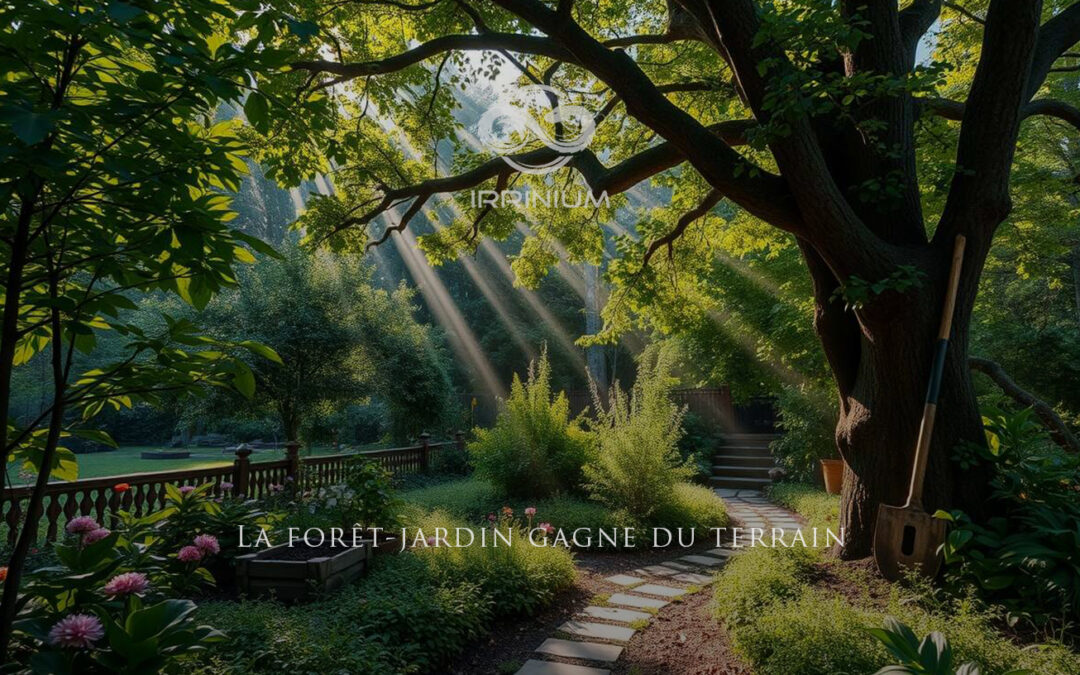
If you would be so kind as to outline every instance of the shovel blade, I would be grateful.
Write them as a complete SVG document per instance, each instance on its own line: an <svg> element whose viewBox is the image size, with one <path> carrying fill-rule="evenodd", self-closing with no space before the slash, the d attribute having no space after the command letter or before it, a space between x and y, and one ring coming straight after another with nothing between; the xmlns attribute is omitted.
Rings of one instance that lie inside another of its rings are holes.
<svg viewBox="0 0 1080 675"><path fill-rule="evenodd" d="M878 512L873 549L878 569L885 578L893 582L903 577L906 570L913 569L929 579L935 577L941 565L941 558L938 551L945 538L946 525L943 520L935 518L916 506L900 507L881 505Z"/></svg>

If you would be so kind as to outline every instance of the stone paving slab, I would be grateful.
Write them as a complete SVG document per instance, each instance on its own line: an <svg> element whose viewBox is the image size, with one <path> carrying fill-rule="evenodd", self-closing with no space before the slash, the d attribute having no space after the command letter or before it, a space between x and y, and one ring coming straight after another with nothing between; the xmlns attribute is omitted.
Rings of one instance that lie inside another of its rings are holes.
<svg viewBox="0 0 1080 675"><path fill-rule="evenodd" d="M610 669L605 669L575 665L551 661L546 661L530 659L518 670L516 675L610 675Z"/></svg>
<svg viewBox="0 0 1080 675"><path fill-rule="evenodd" d="M715 548L709 550L705 552L707 555L723 557L725 558L734 554L734 550L729 548Z"/></svg>
<svg viewBox="0 0 1080 675"><path fill-rule="evenodd" d="M674 561L667 561L660 564L663 566L678 571L693 571L694 568L692 566Z"/></svg>
<svg viewBox="0 0 1080 675"><path fill-rule="evenodd" d="M596 618L625 623L629 623L640 620L647 620L651 618L650 614L643 612L626 609L610 607L603 607L589 606L584 609L582 614L592 618Z"/></svg>
<svg viewBox="0 0 1080 675"><path fill-rule="evenodd" d="M645 579L623 574L618 574L613 576L607 577L603 580L605 581L622 586L633 586L641 583L645 581Z"/></svg>
<svg viewBox="0 0 1080 675"><path fill-rule="evenodd" d="M558 630L585 638L603 639L621 642L626 642L633 636L636 631L627 627L574 620L570 620L559 626Z"/></svg>
<svg viewBox="0 0 1080 675"><path fill-rule="evenodd" d="M640 574L658 576L669 576L678 573L676 569L662 565L651 565L633 571Z"/></svg>
<svg viewBox="0 0 1080 675"><path fill-rule="evenodd" d="M697 555L690 555L679 558L681 560L698 565L710 567L722 565L725 561L716 557Z"/></svg>
<svg viewBox="0 0 1080 675"><path fill-rule="evenodd" d="M669 603L663 600L621 593L615 593L608 598L608 602L619 605L640 608L651 608L658 609L663 607Z"/></svg>
<svg viewBox="0 0 1080 675"><path fill-rule="evenodd" d="M685 594L686 590L657 584L644 584L635 588L634 592L673 598Z"/></svg>
<svg viewBox="0 0 1080 675"><path fill-rule="evenodd" d="M689 584L706 585L712 583L714 577L696 573L681 573L671 577L674 580Z"/></svg>
<svg viewBox="0 0 1080 675"><path fill-rule="evenodd" d="M608 663L616 661L623 650L623 646L566 640L555 638L548 638L535 651L540 653L569 658L574 658L592 661Z"/></svg>

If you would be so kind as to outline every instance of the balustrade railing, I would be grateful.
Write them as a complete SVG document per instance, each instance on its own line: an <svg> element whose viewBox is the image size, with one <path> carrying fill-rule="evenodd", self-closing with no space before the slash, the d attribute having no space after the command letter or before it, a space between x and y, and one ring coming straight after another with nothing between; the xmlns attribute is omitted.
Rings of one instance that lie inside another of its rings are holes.
<svg viewBox="0 0 1080 675"><path fill-rule="evenodd" d="M236 450L234 463L218 467L132 474L49 483L46 487L42 506L30 518L38 538L43 534L46 541L55 541L69 520L80 515L91 515L100 523L107 524L107 516L119 510L126 510L142 516L165 506L165 484L198 486L208 482L215 483L214 493L221 494L221 483L232 483L232 493L252 498L262 498L271 494L275 486L282 486L291 480L299 481L299 489L308 490L343 482L348 461L353 458L363 457L376 461L396 475L429 471L433 452L452 446L464 447L464 436L459 431L452 442L432 443L428 434L421 434L420 445L322 456L300 457L300 443L286 443L286 458L267 462L251 462L252 449L242 445ZM28 506L33 489L32 484L5 488L0 506L0 523L8 543L12 545L28 515ZM127 490L117 491L115 486L127 483Z"/></svg>

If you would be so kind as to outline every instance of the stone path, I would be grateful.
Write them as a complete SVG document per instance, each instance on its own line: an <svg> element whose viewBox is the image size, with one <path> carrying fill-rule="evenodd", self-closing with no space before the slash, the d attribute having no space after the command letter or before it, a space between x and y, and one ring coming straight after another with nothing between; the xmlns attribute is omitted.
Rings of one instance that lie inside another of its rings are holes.
<svg viewBox="0 0 1080 675"><path fill-rule="evenodd" d="M559 626L557 636L546 640L534 650L539 657L527 661L516 675L608 675L611 671L606 667L617 661L625 645L635 634L646 629L653 615L691 590L712 583L716 573L738 549L723 547L691 555L673 556L671 560L604 578L613 590L604 602L598 602L583 609L578 616ZM803 525L797 515L770 502L758 491L716 489L717 494L724 499L733 521L743 528L759 528L768 533L774 527L792 531ZM585 666L569 663L559 659L574 659L596 665Z"/></svg>

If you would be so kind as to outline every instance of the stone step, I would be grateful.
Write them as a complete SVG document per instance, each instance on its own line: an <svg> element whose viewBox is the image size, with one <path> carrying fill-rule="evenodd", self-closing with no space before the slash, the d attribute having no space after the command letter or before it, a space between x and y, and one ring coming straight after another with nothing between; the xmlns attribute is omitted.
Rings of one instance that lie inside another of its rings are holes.
<svg viewBox="0 0 1080 675"><path fill-rule="evenodd" d="M769 471L772 467L755 467L724 465L713 465L712 470L714 476L725 477L769 478Z"/></svg>
<svg viewBox="0 0 1080 675"><path fill-rule="evenodd" d="M517 675L609 675L611 671L606 669L575 665L551 661L546 661L530 659L517 671Z"/></svg>
<svg viewBox="0 0 1080 675"><path fill-rule="evenodd" d="M549 638L544 641L535 651L540 653L567 658L572 658L605 663L610 663L616 661L623 650L622 646Z"/></svg>
<svg viewBox="0 0 1080 675"><path fill-rule="evenodd" d="M737 489L755 489L759 490L772 483L771 479L765 478L746 478L728 477L712 476L709 481L713 487Z"/></svg>
<svg viewBox="0 0 1080 675"><path fill-rule="evenodd" d="M636 621L650 619L652 615L644 612L620 608L588 606L582 612L582 614L591 618L602 619L616 622L629 623Z"/></svg>
<svg viewBox="0 0 1080 675"><path fill-rule="evenodd" d="M633 586L644 582L646 579L623 574L618 574L605 578L604 580L610 583L626 587Z"/></svg>
<svg viewBox="0 0 1080 675"><path fill-rule="evenodd" d="M571 620L563 623L557 630L584 638L601 639L622 642L628 641L636 632L633 628L583 621Z"/></svg>
<svg viewBox="0 0 1080 675"><path fill-rule="evenodd" d="M644 584L634 588L635 593L641 593L649 595L654 595L669 598L674 598L685 594L686 590L658 584Z"/></svg>
<svg viewBox="0 0 1080 675"><path fill-rule="evenodd" d="M721 452L726 454L741 455L772 456L769 448L765 445L758 446L750 445L743 445L722 445L717 448L717 452Z"/></svg>
<svg viewBox="0 0 1080 675"><path fill-rule="evenodd" d="M779 438L781 434L771 433L726 433L721 436L727 441L745 441L770 442Z"/></svg>
<svg viewBox="0 0 1080 675"><path fill-rule="evenodd" d="M713 462L718 465L754 467L759 467L768 469L776 466L776 460L770 455L746 455L724 454L718 454L713 457Z"/></svg>
<svg viewBox="0 0 1080 675"><path fill-rule="evenodd" d="M608 598L608 602L612 604L638 608L646 608L659 609L669 604L666 600L621 593L615 593Z"/></svg>

